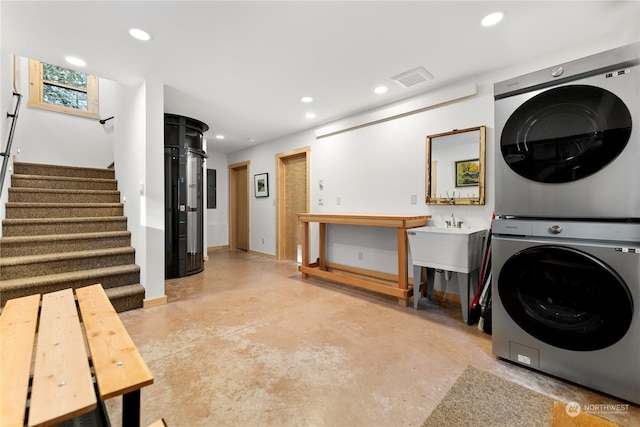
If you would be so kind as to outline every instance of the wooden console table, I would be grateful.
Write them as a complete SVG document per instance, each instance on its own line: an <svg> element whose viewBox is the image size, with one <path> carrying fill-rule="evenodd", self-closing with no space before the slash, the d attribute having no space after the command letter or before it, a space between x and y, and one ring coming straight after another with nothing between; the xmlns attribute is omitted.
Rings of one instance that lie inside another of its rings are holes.
<svg viewBox="0 0 640 427"><path fill-rule="evenodd" d="M408 285L408 264L407 251L408 243L406 229L425 226L430 215L390 215L354 214L297 213L298 219L302 225L302 264L297 268L305 279L311 275L397 297L400 305L406 306L408 298L413 294ZM339 273L340 266L329 264L326 259L326 224L335 224L397 228L398 256L398 271L397 275L378 274L374 271L351 268L348 275ZM319 257L318 262L310 263L310 251L309 224L313 222L319 223Z"/></svg>

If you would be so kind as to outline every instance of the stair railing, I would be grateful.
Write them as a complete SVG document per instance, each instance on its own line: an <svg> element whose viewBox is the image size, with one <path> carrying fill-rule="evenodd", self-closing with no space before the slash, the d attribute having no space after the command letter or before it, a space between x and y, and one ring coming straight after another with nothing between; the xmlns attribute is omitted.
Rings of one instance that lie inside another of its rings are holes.
<svg viewBox="0 0 640 427"><path fill-rule="evenodd" d="M12 121L8 138L7 144L4 151L0 153L3 159L2 169L0 173L0 192L2 192L6 173L11 153L11 148L13 140L14 133L19 111L20 106L22 98L21 94L13 92L13 96L17 98L14 111L13 113L7 113L7 117L11 118Z"/></svg>

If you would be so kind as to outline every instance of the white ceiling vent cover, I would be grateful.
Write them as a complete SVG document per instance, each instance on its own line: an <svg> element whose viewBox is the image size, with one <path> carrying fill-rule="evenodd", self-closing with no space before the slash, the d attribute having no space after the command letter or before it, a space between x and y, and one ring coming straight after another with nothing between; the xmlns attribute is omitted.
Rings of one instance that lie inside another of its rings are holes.
<svg viewBox="0 0 640 427"><path fill-rule="evenodd" d="M392 79L402 86L406 88L434 79L434 76L429 73L426 69L420 66L416 68L392 77Z"/></svg>

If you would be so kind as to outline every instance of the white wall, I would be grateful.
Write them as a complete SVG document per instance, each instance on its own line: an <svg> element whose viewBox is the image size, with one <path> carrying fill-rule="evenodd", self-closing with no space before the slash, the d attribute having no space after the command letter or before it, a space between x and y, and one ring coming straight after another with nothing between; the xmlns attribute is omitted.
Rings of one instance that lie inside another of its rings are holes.
<svg viewBox="0 0 640 427"><path fill-rule="evenodd" d="M425 135L445 132L451 129L487 125L487 140L493 141L493 105L492 88L486 85L480 87L476 96L396 119L322 138L316 139L312 129L266 144L229 155L229 163L251 161L251 174L266 172L270 174L270 200L251 198L251 249L275 256L275 154L311 145L311 211L333 213L379 213L433 215L437 222L453 212L471 226L488 226L493 212L493 194L492 141L487 151L487 204L483 206L434 207L424 204L425 182ZM395 231L368 230L365 234L359 227L344 227L337 233L329 233L329 244L333 244L331 236L340 236L341 241L351 241L350 249L344 246L339 250L341 263L366 268L395 271L397 261L393 250L385 260L370 239L372 232L379 236L378 241L386 240L388 236L395 242ZM417 194L418 204L411 204L411 194ZM261 245L262 236L267 237L270 244ZM365 252L362 261L357 258L358 252ZM319 189L319 180L323 181L323 189ZM324 205L319 206L319 199L323 199ZM311 247L316 248L314 236ZM312 260L318 253L312 252Z"/></svg>
<svg viewBox="0 0 640 427"><path fill-rule="evenodd" d="M312 130L308 130L245 150L228 155L228 163L233 164L249 160L250 164L249 170L250 188L250 250L275 256L276 250L276 157L277 153L284 153L299 148L314 145L316 140ZM268 173L269 179L269 198L255 198L253 183L253 175L262 173ZM313 148L311 155L313 176ZM228 200L228 192L224 195ZM261 242L264 237L264 244Z"/></svg>
<svg viewBox="0 0 640 427"><path fill-rule="evenodd" d="M144 171L139 184L139 191L142 206L140 222L144 229L145 236L144 259L140 264L142 273L141 282L146 288L146 299L164 297L165 259L164 246L165 242L164 179L164 84L156 79L148 77L145 83L145 133L144 148L145 158Z"/></svg>
<svg viewBox="0 0 640 427"><path fill-rule="evenodd" d="M116 145L114 154L116 166L115 170L122 201L124 205L124 214L128 220L128 228L132 233L132 245L136 250L136 262L139 266L145 255L146 238L141 224L143 206L139 190L139 184L144 181L145 147L146 134L144 125L145 121L145 89L144 85L137 87L118 85L117 92L116 116L114 123Z"/></svg>
<svg viewBox="0 0 640 427"><path fill-rule="evenodd" d="M132 233L132 246L136 248L136 262L141 268L140 282L146 289L146 300L164 296L164 134L163 85L152 80L148 80L137 87L118 85L116 116L114 127L116 136L115 156L116 172L125 212L128 219L128 228Z"/></svg>
<svg viewBox="0 0 640 427"><path fill-rule="evenodd" d="M310 191L312 212L357 213L395 213L432 215L434 223L440 223L453 212L469 226L489 226L495 203L494 180L495 133L494 126L493 85L496 82L616 47L612 41L603 41L597 46L592 45L578 46L563 52L551 51L548 55L489 74L475 77L458 85L477 83L478 93L474 96L428 108L414 114L317 139L312 129L229 155L229 163L250 161L252 174L266 172L270 174L270 201L252 198L250 249L272 255L276 254L275 239L275 208L272 202L275 196L275 154L306 146L311 146L311 178ZM425 136L432 134L481 125L487 126L485 206L432 206L424 204L425 184ZM343 264L383 271L396 272L396 254L391 242L395 242L395 232L391 230L377 230L343 226L328 233L328 255ZM312 260L317 256L317 227L312 227ZM415 105L415 97L397 104ZM418 203L414 205L410 203L412 193L417 195ZM261 236L267 236L269 244L261 245ZM323 179L324 188L320 190L318 182ZM321 197L325 203L322 207L318 202ZM363 253L362 261L357 255ZM322 124L324 128L333 124Z"/></svg>
<svg viewBox="0 0 640 427"><path fill-rule="evenodd" d="M7 113L14 113L14 108L13 85L12 81L13 69L13 55L3 53L0 57L0 93L0 139L0 151L4 151L6 147L7 142L10 131L11 119L7 117ZM8 198L8 190L11 172L10 168L13 163L10 157L3 187L0 191L0 219L5 219L5 205ZM2 235L2 229L0 226L0 238Z"/></svg>
<svg viewBox="0 0 640 427"><path fill-rule="evenodd" d="M109 166L114 161L114 134L113 121L108 121L105 125L101 125L98 120L64 114L28 107L29 93L29 74L28 59L16 56L16 77L19 91L23 97L15 130L10 159L10 167L7 171L1 201L0 219L5 217L5 206L14 156L16 161L102 168ZM13 55L3 54L2 59L1 93L2 129L1 151L5 149L9 132L11 120L7 118L6 112L13 113L14 101L12 96L14 67ZM100 116L106 118L114 115L116 83L100 78L99 83Z"/></svg>
<svg viewBox="0 0 640 427"><path fill-rule="evenodd" d="M27 58L20 58L20 80L24 97L14 140L14 152L17 161L38 163L105 168L113 162L114 142L114 120L107 121L103 126L98 120L34 108L27 106L29 98L29 66ZM99 110L101 119L114 116L115 106L115 82L99 78Z"/></svg>
<svg viewBox="0 0 640 427"><path fill-rule="evenodd" d="M229 222L228 213L229 209L228 202L228 158L227 154L207 151L208 157L205 162L205 169L216 169L216 175L217 201L215 209L205 209L206 236L205 247L217 247L229 245L229 230L228 226ZM206 181L206 171L204 177ZM206 199L204 204L206 207Z"/></svg>

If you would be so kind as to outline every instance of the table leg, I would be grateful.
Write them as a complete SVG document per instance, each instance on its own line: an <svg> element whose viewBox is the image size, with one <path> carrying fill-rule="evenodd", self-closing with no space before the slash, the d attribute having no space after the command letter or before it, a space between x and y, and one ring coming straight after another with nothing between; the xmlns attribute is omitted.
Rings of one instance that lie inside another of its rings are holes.
<svg viewBox="0 0 640 427"><path fill-rule="evenodd" d="M325 271L327 270L326 263L326 233L327 223L319 223L319 269Z"/></svg>
<svg viewBox="0 0 640 427"><path fill-rule="evenodd" d="M309 261L310 257L309 236L309 222L302 222L301 227L302 225L301 235L302 257L302 266L308 267L310 263ZM304 279L308 279L308 274L303 273L302 276Z"/></svg>
<svg viewBox="0 0 640 427"><path fill-rule="evenodd" d="M397 228L398 252L398 284L400 289L408 289L408 264L407 249L408 239L406 229L402 228Z"/></svg>
<svg viewBox="0 0 640 427"><path fill-rule="evenodd" d="M407 234L405 228L397 228L398 262L398 288L404 290L408 289L408 258L407 254L408 240ZM407 299L405 298L399 300L399 305L405 307L407 306Z"/></svg>
<svg viewBox="0 0 640 427"><path fill-rule="evenodd" d="M122 427L140 427L140 390L134 390L134 391L127 393L123 395L122 408Z"/></svg>

